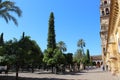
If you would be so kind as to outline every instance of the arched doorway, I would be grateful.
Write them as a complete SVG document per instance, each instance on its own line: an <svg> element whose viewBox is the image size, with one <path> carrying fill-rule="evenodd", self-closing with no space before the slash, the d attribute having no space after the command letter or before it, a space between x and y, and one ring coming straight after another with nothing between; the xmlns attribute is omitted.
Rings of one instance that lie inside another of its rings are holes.
<svg viewBox="0 0 120 80"><path fill-rule="evenodd" d="M98 61L96 65L99 69L101 65L99 61Z"/></svg>

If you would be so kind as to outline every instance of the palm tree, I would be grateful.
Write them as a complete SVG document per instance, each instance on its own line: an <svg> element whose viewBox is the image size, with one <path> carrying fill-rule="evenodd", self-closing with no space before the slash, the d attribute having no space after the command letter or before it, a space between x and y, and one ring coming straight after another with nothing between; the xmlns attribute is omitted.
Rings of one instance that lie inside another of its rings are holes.
<svg viewBox="0 0 120 80"><path fill-rule="evenodd" d="M57 43L57 46L61 52L63 52L67 51L66 44L62 41L61 41Z"/></svg>
<svg viewBox="0 0 120 80"><path fill-rule="evenodd" d="M85 43L83 39L80 39L77 44L77 46L81 48L85 47Z"/></svg>
<svg viewBox="0 0 120 80"><path fill-rule="evenodd" d="M81 59L80 59L83 65L84 70L85 68L85 59L86 57L84 51L85 43L83 39L80 39L77 44L78 48L79 46L81 51L82 51L82 55Z"/></svg>
<svg viewBox="0 0 120 80"><path fill-rule="evenodd" d="M85 47L85 43L83 39L80 39L77 44L77 46L81 48L84 54L84 49L83 48Z"/></svg>
<svg viewBox="0 0 120 80"><path fill-rule="evenodd" d="M5 19L5 21L8 23L11 19L17 27L18 24L17 19L12 15L9 13L13 12L17 14L19 18L20 16L21 18L22 13L21 9L17 6L15 6L15 3L8 0L2 2L2 0L0 0L0 16Z"/></svg>

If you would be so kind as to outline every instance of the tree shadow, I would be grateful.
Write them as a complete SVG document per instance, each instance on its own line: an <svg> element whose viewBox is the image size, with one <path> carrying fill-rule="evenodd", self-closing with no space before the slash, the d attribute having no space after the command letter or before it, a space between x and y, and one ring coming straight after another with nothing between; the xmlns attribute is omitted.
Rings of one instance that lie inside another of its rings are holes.
<svg viewBox="0 0 120 80"><path fill-rule="evenodd" d="M58 72L55 74L56 73L46 72L39 72L35 74L49 74L62 75L82 75L82 73L87 73L85 72Z"/></svg>
<svg viewBox="0 0 120 80"><path fill-rule="evenodd" d="M19 79L17 80L77 80L75 79L66 79L54 78L29 78L23 77L19 77ZM15 76L0 76L0 80L15 80ZM79 80L88 80L86 79L76 79Z"/></svg>
<svg viewBox="0 0 120 80"><path fill-rule="evenodd" d="M61 75L82 75L82 72L66 72L64 73L58 73Z"/></svg>

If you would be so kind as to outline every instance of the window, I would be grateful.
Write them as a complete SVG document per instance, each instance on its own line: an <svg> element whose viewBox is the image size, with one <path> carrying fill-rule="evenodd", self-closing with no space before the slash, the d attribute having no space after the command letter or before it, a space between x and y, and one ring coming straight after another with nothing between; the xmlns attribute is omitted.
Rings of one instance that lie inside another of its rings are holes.
<svg viewBox="0 0 120 80"><path fill-rule="evenodd" d="M103 48L103 53L105 57L106 55L106 50L107 49Z"/></svg>
<svg viewBox="0 0 120 80"><path fill-rule="evenodd" d="M109 13L109 9L107 7L106 9L106 15L110 14Z"/></svg>
<svg viewBox="0 0 120 80"><path fill-rule="evenodd" d="M106 30L106 28L104 24L102 27L101 25L101 30Z"/></svg>
<svg viewBox="0 0 120 80"><path fill-rule="evenodd" d="M103 17L105 15L103 10L102 13Z"/></svg>
<svg viewBox="0 0 120 80"><path fill-rule="evenodd" d="M103 52L105 52L105 48L103 48Z"/></svg>
<svg viewBox="0 0 120 80"><path fill-rule="evenodd" d="M107 3L107 1L104 1L104 5L108 4Z"/></svg>

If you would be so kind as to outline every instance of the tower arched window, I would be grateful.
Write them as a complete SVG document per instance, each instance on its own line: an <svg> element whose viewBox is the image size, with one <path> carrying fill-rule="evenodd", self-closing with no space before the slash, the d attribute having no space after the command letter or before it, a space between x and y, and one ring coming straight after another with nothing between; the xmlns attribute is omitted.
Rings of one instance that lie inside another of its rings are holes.
<svg viewBox="0 0 120 80"><path fill-rule="evenodd" d="M109 13L109 9L107 7L106 9L106 15L110 14Z"/></svg>
<svg viewBox="0 0 120 80"><path fill-rule="evenodd" d="M104 53L106 51L104 47L103 50Z"/></svg>
<svg viewBox="0 0 120 80"><path fill-rule="evenodd" d="M102 12L102 16L106 15L105 14L103 10Z"/></svg>
<svg viewBox="0 0 120 80"><path fill-rule="evenodd" d="M107 3L107 1L104 1L104 5L108 4Z"/></svg>

